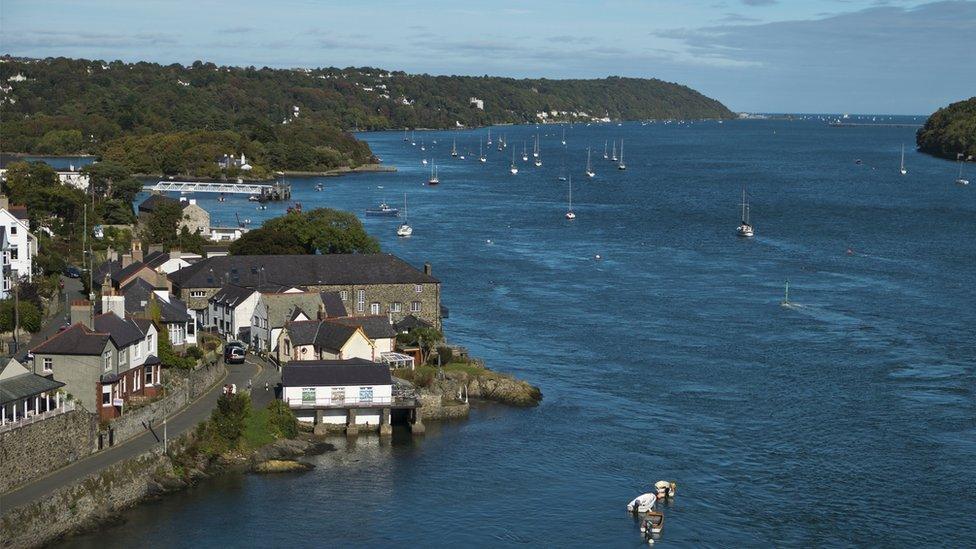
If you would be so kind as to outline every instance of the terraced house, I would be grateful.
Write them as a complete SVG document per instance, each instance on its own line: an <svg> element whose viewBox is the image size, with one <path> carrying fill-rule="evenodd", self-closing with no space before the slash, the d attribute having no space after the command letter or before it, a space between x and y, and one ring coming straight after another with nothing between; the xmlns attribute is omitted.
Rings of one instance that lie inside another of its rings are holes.
<svg viewBox="0 0 976 549"><path fill-rule="evenodd" d="M430 265L425 263L423 270L417 269L401 259L389 254L334 254L330 255L260 255L211 257L169 274L173 292L204 320L209 300L227 284L248 288L257 288L267 285L277 285L303 289L309 292L323 292L336 293L350 316L384 315L397 322L410 315L424 320L439 328L441 324L440 282L432 276Z"/></svg>
<svg viewBox="0 0 976 549"><path fill-rule="evenodd" d="M161 366L157 354L158 332L153 322L146 319L123 319L111 312L90 317L91 303L80 301L72 305L73 325L33 348L33 373L64 383L64 390L75 398L86 409L104 419L112 419L122 414L126 402L134 396L155 396L161 384Z"/></svg>

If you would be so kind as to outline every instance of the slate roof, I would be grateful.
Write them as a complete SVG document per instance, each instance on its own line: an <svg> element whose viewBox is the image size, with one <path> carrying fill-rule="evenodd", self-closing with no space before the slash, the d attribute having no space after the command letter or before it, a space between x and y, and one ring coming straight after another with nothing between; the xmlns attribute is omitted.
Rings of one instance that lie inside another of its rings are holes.
<svg viewBox="0 0 976 549"><path fill-rule="evenodd" d="M336 354L356 332L359 326L336 323L329 320L322 321L318 320L310 320L308 321L297 321L285 323L293 345L297 346L304 345L312 345L317 349L324 349Z"/></svg>
<svg viewBox="0 0 976 549"><path fill-rule="evenodd" d="M137 314L145 311L155 290L152 284L140 278L136 278L124 287L121 291L125 299L125 310L127 315ZM173 296L167 301L157 296L156 300L160 310L160 322L167 323L186 322L190 320L186 304Z"/></svg>
<svg viewBox="0 0 976 549"><path fill-rule="evenodd" d="M387 316L379 315L372 315L370 316L334 318L330 318L329 322L339 323L351 326L357 326L362 327L364 332L368 338L372 340L396 337L397 332L391 324Z"/></svg>
<svg viewBox="0 0 976 549"><path fill-rule="evenodd" d="M331 318L336 317L343 317L348 315L344 304L338 292L322 292L321 297L322 301L325 306L327 317Z"/></svg>
<svg viewBox="0 0 976 549"><path fill-rule="evenodd" d="M211 297L210 301L223 305L234 307L255 293L255 289L233 284L227 284Z"/></svg>
<svg viewBox="0 0 976 549"><path fill-rule="evenodd" d="M331 254L327 255L253 255L210 257L169 275L174 284L181 288L220 288L227 282L249 287L253 287L266 282L289 286L380 284L439 283L437 279L417 269L393 255L381 254Z"/></svg>
<svg viewBox="0 0 976 549"><path fill-rule="evenodd" d="M22 221L27 221L29 218L26 205L10 205L7 209L14 217Z"/></svg>
<svg viewBox="0 0 976 549"><path fill-rule="evenodd" d="M135 261L126 267L122 268L111 275L111 279L116 286L122 285L141 270L145 268L152 270L153 269L142 262Z"/></svg>
<svg viewBox="0 0 976 549"><path fill-rule="evenodd" d="M288 363L284 366L282 376L282 387L353 386L389 385L393 383L388 365L375 363L364 359L348 359L346 360L295 361Z"/></svg>
<svg viewBox="0 0 976 549"><path fill-rule="evenodd" d="M122 269L121 261L117 260L110 260L104 262L97 268L93 274L94 281L99 284L103 281L106 275L112 276Z"/></svg>
<svg viewBox="0 0 976 549"><path fill-rule="evenodd" d="M72 355L90 355L98 356L102 354L110 338L109 334L94 332L81 323L76 323L62 332L56 334L32 349L32 353L39 354Z"/></svg>
<svg viewBox="0 0 976 549"><path fill-rule="evenodd" d="M172 203L184 208L186 203L182 203L178 200L161 194L153 194L138 205L138 212L143 213L151 213L162 204L167 203Z"/></svg>
<svg viewBox="0 0 976 549"><path fill-rule="evenodd" d="M29 372L12 377L0 380L0 405L16 401L37 395L44 392L53 391L65 385L66 384Z"/></svg>
<svg viewBox="0 0 976 549"><path fill-rule="evenodd" d="M139 341L145 337L143 330L135 321L122 319L113 313L109 312L95 316L94 321L95 330L101 333L108 333L110 337L118 349L121 349Z"/></svg>
<svg viewBox="0 0 976 549"><path fill-rule="evenodd" d="M269 326L273 328L281 327L287 322L293 320L296 308L301 310L310 319L316 319L322 301L321 294L317 292L298 292L296 293L288 293L262 294L259 303L263 303L267 308L267 317Z"/></svg>
<svg viewBox="0 0 976 549"><path fill-rule="evenodd" d="M408 332L415 328L429 328L434 326L431 323L423 319L417 317L411 314L405 317L394 325L395 330L399 332Z"/></svg>

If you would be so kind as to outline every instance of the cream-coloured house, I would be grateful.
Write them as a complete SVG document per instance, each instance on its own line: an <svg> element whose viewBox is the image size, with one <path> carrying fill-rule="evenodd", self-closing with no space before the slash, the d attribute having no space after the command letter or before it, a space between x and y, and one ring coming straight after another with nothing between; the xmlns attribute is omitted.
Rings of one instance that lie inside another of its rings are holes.
<svg viewBox="0 0 976 549"><path fill-rule="evenodd" d="M293 361L362 359L372 361L378 360L379 356L375 345L366 335L361 326L347 325L327 319L325 320L301 320L286 323L280 333L276 348L276 356L279 362L283 364Z"/></svg>

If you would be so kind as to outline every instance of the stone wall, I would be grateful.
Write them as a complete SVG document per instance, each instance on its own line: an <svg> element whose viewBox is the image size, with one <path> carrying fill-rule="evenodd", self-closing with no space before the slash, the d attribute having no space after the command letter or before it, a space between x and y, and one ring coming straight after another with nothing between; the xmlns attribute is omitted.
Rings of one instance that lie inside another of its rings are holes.
<svg viewBox="0 0 976 549"><path fill-rule="evenodd" d="M0 476L0 493L4 493L16 487L91 454L94 450L98 422L96 416L81 409L77 409L28 425L0 434L0 462L3 472Z"/></svg>
<svg viewBox="0 0 976 549"><path fill-rule="evenodd" d="M114 443L119 444L146 431L146 426L152 424L161 437L161 431L163 418L171 416L205 392L227 372L221 362L215 365L205 362L202 366L187 372L176 371L164 397L132 412L127 412L121 417L116 419L110 424L114 432Z"/></svg>
<svg viewBox="0 0 976 549"><path fill-rule="evenodd" d="M172 471L172 464L158 447L154 450L117 464L75 483L61 488L38 501L9 511L0 520L0 546L7 548L22 548L43 546L67 534L92 527L115 516L118 512L162 491L156 477Z"/></svg>
<svg viewBox="0 0 976 549"><path fill-rule="evenodd" d="M470 407L468 403L458 402L451 400L445 402L445 398L439 394L420 394L421 407L420 412L422 421L435 420L441 420L462 419L468 417L470 411Z"/></svg>

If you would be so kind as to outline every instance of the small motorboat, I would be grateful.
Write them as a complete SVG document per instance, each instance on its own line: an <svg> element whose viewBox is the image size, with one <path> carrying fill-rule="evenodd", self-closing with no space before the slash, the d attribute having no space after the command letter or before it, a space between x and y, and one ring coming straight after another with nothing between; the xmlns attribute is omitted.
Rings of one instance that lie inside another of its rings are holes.
<svg viewBox="0 0 976 549"><path fill-rule="evenodd" d="M643 493L632 500L627 505L627 510L634 514L650 512L653 508L657 499L655 494L651 493Z"/></svg>
<svg viewBox="0 0 976 549"><path fill-rule="evenodd" d="M656 493L657 499L662 500L670 499L674 498L676 489L676 483L662 480L656 482L654 486Z"/></svg>
<svg viewBox="0 0 976 549"><path fill-rule="evenodd" d="M663 529L664 517L663 513L650 510L641 525L641 532L644 536L646 540L649 537L654 534L660 534Z"/></svg>
<svg viewBox="0 0 976 549"><path fill-rule="evenodd" d="M324 189L324 185L321 183L319 183L315 185L315 191L321 191Z"/></svg>
<svg viewBox="0 0 976 549"><path fill-rule="evenodd" d="M250 195L248 198L249 201L256 202L260 201L260 198L256 195Z"/></svg>
<svg viewBox="0 0 976 549"><path fill-rule="evenodd" d="M365 210L365 215L369 216L384 217L399 217L399 209L390 206L384 202L375 208L369 208Z"/></svg>

